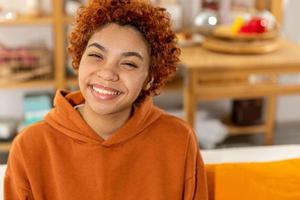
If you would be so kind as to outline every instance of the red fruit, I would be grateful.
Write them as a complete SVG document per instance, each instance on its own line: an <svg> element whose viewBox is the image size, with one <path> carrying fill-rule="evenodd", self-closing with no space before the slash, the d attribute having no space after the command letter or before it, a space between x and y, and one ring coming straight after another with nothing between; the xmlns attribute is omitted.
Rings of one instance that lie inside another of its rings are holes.
<svg viewBox="0 0 300 200"><path fill-rule="evenodd" d="M254 17L240 28L239 32L244 33L262 33L266 31L267 29L267 25L265 20L261 18L255 17Z"/></svg>
<svg viewBox="0 0 300 200"><path fill-rule="evenodd" d="M266 28L267 24L266 21L264 19L260 18L253 18L249 21L249 25L255 27L256 32L259 33L265 32L267 27Z"/></svg>
<svg viewBox="0 0 300 200"><path fill-rule="evenodd" d="M254 28L250 26L246 24L242 26L239 31L241 33L254 33L255 30L252 29Z"/></svg>

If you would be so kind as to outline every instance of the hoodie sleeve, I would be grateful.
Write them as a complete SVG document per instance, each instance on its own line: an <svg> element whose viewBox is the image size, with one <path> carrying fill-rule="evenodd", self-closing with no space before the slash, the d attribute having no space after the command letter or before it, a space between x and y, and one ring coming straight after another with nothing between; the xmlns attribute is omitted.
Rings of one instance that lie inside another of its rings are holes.
<svg viewBox="0 0 300 200"><path fill-rule="evenodd" d="M9 156L7 167L5 174L4 181L4 200L33 200L32 194L29 186L29 182L27 178L26 173L24 162L24 158L20 147L18 142L19 142L18 138L16 138L14 142L10 151Z"/></svg>
<svg viewBox="0 0 300 200"><path fill-rule="evenodd" d="M187 149L186 158L186 170L185 174L184 195L184 200L208 200L207 184L206 177L205 168L199 149L195 134L192 132Z"/></svg>

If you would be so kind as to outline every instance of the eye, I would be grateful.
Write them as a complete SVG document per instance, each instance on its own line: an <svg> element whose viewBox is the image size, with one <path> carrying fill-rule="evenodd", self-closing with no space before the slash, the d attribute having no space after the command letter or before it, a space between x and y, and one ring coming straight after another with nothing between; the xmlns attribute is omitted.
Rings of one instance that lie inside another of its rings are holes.
<svg viewBox="0 0 300 200"><path fill-rule="evenodd" d="M92 57L99 59L101 59L102 61L103 57L101 54L91 53L87 54L89 55L87 56Z"/></svg>
<svg viewBox="0 0 300 200"><path fill-rule="evenodd" d="M129 62L125 62L121 64L128 68L138 68L138 66L134 63Z"/></svg>

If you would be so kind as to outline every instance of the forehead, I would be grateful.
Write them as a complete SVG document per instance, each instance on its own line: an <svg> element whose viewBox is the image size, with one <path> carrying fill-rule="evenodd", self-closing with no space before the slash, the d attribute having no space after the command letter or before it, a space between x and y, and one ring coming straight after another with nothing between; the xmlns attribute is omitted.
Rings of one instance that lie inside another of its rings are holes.
<svg viewBox="0 0 300 200"><path fill-rule="evenodd" d="M133 49L137 49L146 51L148 54L149 47L148 43L145 39L143 35L135 28L131 26L125 25L127 26L123 26L113 23L111 23L104 26L99 29L97 29L91 37L88 43L96 42L100 42L102 46L103 45L107 45L107 49L108 48L112 45L116 45L120 48L125 48L129 50L128 48Z"/></svg>

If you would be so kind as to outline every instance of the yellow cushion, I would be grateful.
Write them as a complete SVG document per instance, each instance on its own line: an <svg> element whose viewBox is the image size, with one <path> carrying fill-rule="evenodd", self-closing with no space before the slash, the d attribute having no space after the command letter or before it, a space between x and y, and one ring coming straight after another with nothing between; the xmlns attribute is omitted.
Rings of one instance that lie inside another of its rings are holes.
<svg viewBox="0 0 300 200"><path fill-rule="evenodd" d="M210 200L284 200L300 200L300 159L290 159L292 160L275 161L271 162L249 163L238 163L212 164L206 165L210 198Z"/></svg>

